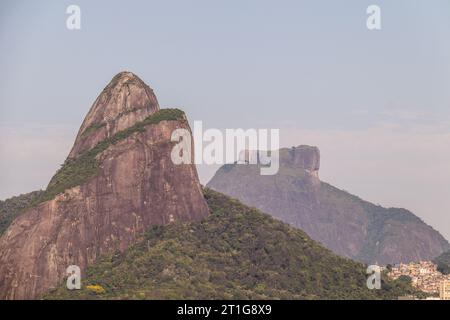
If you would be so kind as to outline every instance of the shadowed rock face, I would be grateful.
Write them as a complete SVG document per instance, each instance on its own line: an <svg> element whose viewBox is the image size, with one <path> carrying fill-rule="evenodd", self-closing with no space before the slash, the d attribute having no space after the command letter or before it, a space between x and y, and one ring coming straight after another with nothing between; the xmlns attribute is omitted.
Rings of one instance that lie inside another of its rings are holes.
<svg viewBox="0 0 450 320"><path fill-rule="evenodd" d="M320 181L318 174L320 159L319 150L315 147L302 146L280 150L280 169L277 175L269 176L261 176L257 165L226 165L220 168L207 186L213 189L236 198L249 205L268 213L277 218L303 230L315 240L320 242L337 254L364 262L384 264L425 260L430 260L449 249L450 245L438 232L407 210L392 208L388 209L374 205L348 193Z"/></svg>
<svg viewBox="0 0 450 320"><path fill-rule="evenodd" d="M31 299L40 297L51 288L57 286L64 278L68 265L78 265L82 272L100 256L117 250L123 251L137 240L140 234L153 224L163 225L176 221L200 220L210 213L203 196L194 165L173 165L170 156L173 144L170 140L172 131L178 128L190 129L186 118L179 120L165 120L150 125L111 146L97 156L100 172L81 185L67 190L49 201L44 202L20 215L11 225L0 240L0 299ZM131 73L121 73L113 79L93 105L80 130L69 157L76 157L93 147L101 140L133 125L159 109L157 101L152 90ZM85 135L84 131L95 123L107 123Z"/></svg>

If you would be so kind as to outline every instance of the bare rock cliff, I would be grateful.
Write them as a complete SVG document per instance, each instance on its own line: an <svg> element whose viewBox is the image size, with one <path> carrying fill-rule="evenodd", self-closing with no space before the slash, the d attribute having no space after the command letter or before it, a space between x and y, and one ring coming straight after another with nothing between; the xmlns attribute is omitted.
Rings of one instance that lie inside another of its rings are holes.
<svg viewBox="0 0 450 320"><path fill-rule="evenodd" d="M162 225L177 221L201 220L210 213L203 196L194 165L174 165L169 157L174 143L170 141L172 131L177 128L190 129L185 116L180 110L160 109L153 91L132 73L124 72L116 76L96 100L81 127L71 152L64 166L53 178L43 198L14 221L0 239L0 299L38 299L51 288L56 286L64 279L68 265L78 265L82 272L100 256L118 250L123 251L137 240L142 232L154 224Z"/></svg>
<svg viewBox="0 0 450 320"><path fill-rule="evenodd" d="M101 141L143 120L151 114L159 110L158 102L153 90L149 87L139 78L131 72L121 72L115 76L98 97L91 108L81 126L73 147L68 158L74 158L93 147Z"/></svg>

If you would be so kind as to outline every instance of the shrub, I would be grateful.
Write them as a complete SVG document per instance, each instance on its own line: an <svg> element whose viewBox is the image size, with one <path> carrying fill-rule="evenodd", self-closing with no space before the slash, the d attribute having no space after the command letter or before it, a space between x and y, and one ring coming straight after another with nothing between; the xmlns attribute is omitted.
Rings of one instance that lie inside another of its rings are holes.
<svg viewBox="0 0 450 320"><path fill-rule="evenodd" d="M104 294L106 291L102 286L98 285L89 285L85 287L87 288L86 289L91 292L97 294Z"/></svg>

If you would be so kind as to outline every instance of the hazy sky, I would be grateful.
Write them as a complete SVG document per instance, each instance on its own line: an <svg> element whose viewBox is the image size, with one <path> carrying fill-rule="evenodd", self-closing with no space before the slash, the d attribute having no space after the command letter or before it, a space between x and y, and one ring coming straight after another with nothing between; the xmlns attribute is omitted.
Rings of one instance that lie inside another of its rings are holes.
<svg viewBox="0 0 450 320"><path fill-rule="evenodd" d="M360 197L385 206L407 207L450 239L450 1L378 0L317 1L210 1L2 1L0 9L0 198L43 188L67 155L81 122L98 94L116 73L123 70L133 71L156 91L161 107L180 107L186 111L190 120L202 120L207 128L280 128L283 146L306 144L318 145L322 155L321 178ZM381 6L382 31L369 31L366 27L366 9L371 3ZM66 7L75 3L81 7L81 30L71 31L66 28ZM216 167L198 169L203 183L207 182Z"/></svg>

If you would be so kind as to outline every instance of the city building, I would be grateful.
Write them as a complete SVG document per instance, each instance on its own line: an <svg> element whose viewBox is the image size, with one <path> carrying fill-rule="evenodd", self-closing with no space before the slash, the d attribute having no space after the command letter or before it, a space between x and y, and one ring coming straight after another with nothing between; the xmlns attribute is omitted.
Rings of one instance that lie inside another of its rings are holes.
<svg viewBox="0 0 450 320"><path fill-rule="evenodd" d="M444 281L448 284L444 286L444 295L450 295L450 275L445 275L437 270L437 265L430 261L422 261L418 262L414 262L407 264L401 264L393 266L390 269L388 275L391 279L397 279L402 276L408 276L411 280L411 284L418 289L426 293L436 295L441 292L441 285Z"/></svg>
<svg viewBox="0 0 450 320"><path fill-rule="evenodd" d="M443 300L450 300L450 280L445 280L447 281L442 281L440 285L439 291L440 299Z"/></svg>

